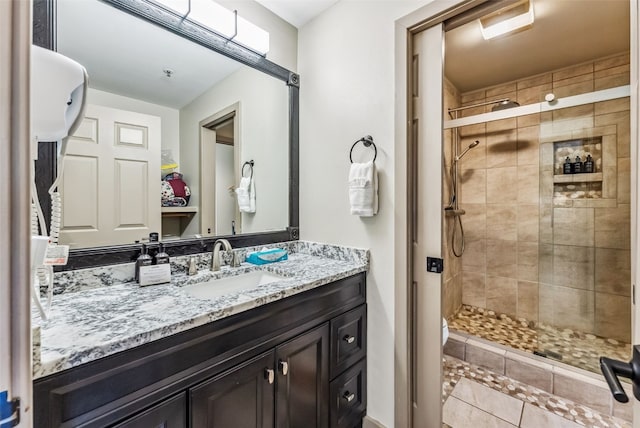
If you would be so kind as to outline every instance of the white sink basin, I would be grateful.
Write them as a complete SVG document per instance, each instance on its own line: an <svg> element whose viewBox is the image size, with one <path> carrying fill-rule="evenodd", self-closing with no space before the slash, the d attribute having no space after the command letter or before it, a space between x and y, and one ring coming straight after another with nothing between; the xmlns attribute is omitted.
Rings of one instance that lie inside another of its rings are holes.
<svg viewBox="0 0 640 428"><path fill-rule="evenodd" d="M244 274L217 279L210 280L206 282L188 285L183 288L186 292L192 296L203 299L214 299L224 295L254 288L258 286L286 279L286 277L269 272L259 271L253 271Z"/></svg>

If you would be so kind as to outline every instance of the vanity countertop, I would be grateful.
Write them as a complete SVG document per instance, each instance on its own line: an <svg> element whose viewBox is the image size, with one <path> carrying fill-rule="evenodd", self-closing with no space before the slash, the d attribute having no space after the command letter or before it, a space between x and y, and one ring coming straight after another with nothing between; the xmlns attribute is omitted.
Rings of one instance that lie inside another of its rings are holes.
<svg viewBox="0 0 640 428"><path fill-rule="evenodd" d="M311 289L366 271L368 267L368 251L302 242L289 253L289 260L262 266L256 266L244 263L238 268L231 269L224 275L237 274L259 269L274 272L287 278L278 281L242 291L225 295L213 300L205 300L190 296L180 285L207 280L212 274L207 271L201 271L195 276L175 275L172 284L141 287L132 282L86 289L54 296L52 309L48 320L41 323L40 344L40 361L34 361L33 378L37 379L64 370L202 325ZM351 250L358 253L355 257L345 256Z"/></svg>

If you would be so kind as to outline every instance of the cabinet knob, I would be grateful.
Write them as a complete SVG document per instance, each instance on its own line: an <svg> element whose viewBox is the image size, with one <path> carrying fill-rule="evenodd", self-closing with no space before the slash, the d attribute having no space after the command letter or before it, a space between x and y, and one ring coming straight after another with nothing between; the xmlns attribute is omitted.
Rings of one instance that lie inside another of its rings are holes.
<svg viewBox="0 0 640 428"><path fill-rule="evenodd" d="M355 394L348 391L347 391L343 394L343 398L349 403L355 399Z"/></svg>
<svg viewBox="0 0 640 428"><path fill-rule="evenodd" d="M275 374L273 369L265 368L265 379L267 379L269 384L273 384L274 382Z"/></svg>
<svg viewBox="0 0 640 428"><path fill-rule="evenodd" d="M349 344L351 344L355 341L355 337L350 335L345 335L343 338L343 340Z"/></svg>
<svg viewBox="0 0 640 428"><path fill-rule="evenodd" d="M279 366L281 373L285 376L287 375L289 370L288 367L288 362L287 362L280 360L279 361Z"/></svg>

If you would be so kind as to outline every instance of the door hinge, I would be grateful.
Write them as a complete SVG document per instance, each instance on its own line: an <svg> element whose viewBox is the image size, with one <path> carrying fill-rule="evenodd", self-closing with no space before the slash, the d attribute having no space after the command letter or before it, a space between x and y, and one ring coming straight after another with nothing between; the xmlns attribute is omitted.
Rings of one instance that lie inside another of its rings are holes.
<svg viewBox="0 0 640 428"><path fill-rule="evenodd" d="M20 398L13 399L12 401L6 401L7 391L0 393L0 428L9 428L17 426L20 422Z"/></svg>
<svg viewBox="0 0 640 428"><path fill-rule="evenodd" d="M427 271L429 272L438 273L442 273L443 271L443 258L427 257Z"/></svg>

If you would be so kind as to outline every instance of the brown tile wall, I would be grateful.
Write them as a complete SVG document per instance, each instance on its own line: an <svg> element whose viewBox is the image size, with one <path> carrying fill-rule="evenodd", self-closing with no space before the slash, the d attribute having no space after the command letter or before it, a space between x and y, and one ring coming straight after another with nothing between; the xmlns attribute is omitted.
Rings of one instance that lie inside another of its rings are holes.
<svg viewBox="0 0 640 428"><path fill-rule="evenodd" d="M476 140L482 144L471 150L460 163L461 188L460 205L467 213L463 218L467 245L462 261L461 299L463 303L568 328L575 328L602 336L626 341L630 339L630 133L629 99L625 98L459 128L461 148ZM522 105L543 101L545 94L552 92L559 98L629 84L629 55L623 54L497 86L459 95L460 106L506 97L516 100ZM553 142L602 135L602 197L598 199L575 199L554 197L554 164ZM491 105L463 111L462 117L490 111ZM456 102L456 91L449 83L446 98L450 104ZM451 165L449 152L446 164ZM449 134L447 148L452 143ZM448 278L458 277L450 272Z"/></svg>

